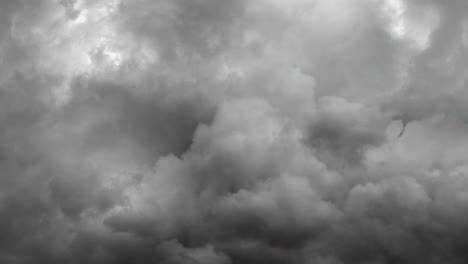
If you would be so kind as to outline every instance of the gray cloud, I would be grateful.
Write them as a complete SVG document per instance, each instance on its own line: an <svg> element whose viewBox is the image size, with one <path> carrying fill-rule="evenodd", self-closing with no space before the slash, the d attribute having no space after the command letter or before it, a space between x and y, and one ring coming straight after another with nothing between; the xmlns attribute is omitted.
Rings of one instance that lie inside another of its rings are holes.
<svg viewBox="0 0 468 264"><path fill-rule="evenodd" d="M44 0L38 1L2 1L0 12L0 263L100 263L115 264L150 263L185 264L191 263L226 264L249 263L466 263L466 255L467 169L466 70L468 7L464 1L347 0L169 1L135 1Z"/></svg>

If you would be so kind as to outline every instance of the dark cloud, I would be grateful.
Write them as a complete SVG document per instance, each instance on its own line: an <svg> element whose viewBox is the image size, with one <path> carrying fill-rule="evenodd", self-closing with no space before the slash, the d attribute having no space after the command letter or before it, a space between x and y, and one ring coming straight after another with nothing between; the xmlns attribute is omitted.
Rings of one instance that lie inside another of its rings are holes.
<svg viewBox="0 0 468 264"><path fill-rule="evenodd" d="M335 163L335 166L341 163L342 166L360 164L367 147L377 146L385 142L385 138L384 134L387 123L384 115L377 110L363 107L360 105L355 105L338 98L322 98L319 103L318 116L311 125L307 141L309 145L318 151L317 154L319 159L323 154L323 162L327 164Z"/></svg>
<svg viewBox="0 0 468 264"><path fill-rule="evenodd" d="M2 1L0 7L0 262L9 264L58 263L132 264L139 263L190 264L309 263L330 264L355 263L466 263L468 193L467 138L467 44L468 6L464 1L348 0L242 1L215 0L135 1L45 0L37 1Z"/></svg>

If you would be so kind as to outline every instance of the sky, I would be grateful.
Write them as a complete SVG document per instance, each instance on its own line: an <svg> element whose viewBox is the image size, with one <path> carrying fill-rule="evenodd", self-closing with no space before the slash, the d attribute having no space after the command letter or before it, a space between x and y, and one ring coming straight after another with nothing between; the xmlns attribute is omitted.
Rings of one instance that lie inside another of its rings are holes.
<svg viewBox="0 0 468 264"><path fill-rule="evenodd" d="M460 264L468 262L468 4L466 0L19 0L1 0L0 5L0 263L11 264L138 264L142 263L183 264Z"/></svg>

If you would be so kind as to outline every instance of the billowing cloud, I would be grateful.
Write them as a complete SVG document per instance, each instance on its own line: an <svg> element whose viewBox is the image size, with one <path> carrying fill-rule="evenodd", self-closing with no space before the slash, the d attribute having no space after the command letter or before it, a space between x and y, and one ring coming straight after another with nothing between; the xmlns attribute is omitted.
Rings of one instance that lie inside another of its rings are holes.
<svg viewBox="0 0 468 264"><path fill-rule="evenodd" d="M9 264L60 263L132 264L137 263L189 264L310 263L332 264L353 263L466 263L468 196L468 119L465 113L468 109L468 6L465 1L399 0L255 0L111 0L1 1L0 5L0 262Z"/></svg>

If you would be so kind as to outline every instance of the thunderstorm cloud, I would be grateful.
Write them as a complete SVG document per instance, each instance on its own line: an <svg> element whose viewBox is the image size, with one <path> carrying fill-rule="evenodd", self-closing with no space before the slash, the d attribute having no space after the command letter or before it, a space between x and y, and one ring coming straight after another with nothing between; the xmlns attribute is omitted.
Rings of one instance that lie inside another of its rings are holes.
<svg viewBox="0 0 468 264"><path fill-rule="evenodd" d="M468 3L464 0L31 0L1 0L0 5L0 264L138 264L142 263L199 264L459 264L468 263Z"/></svg>

